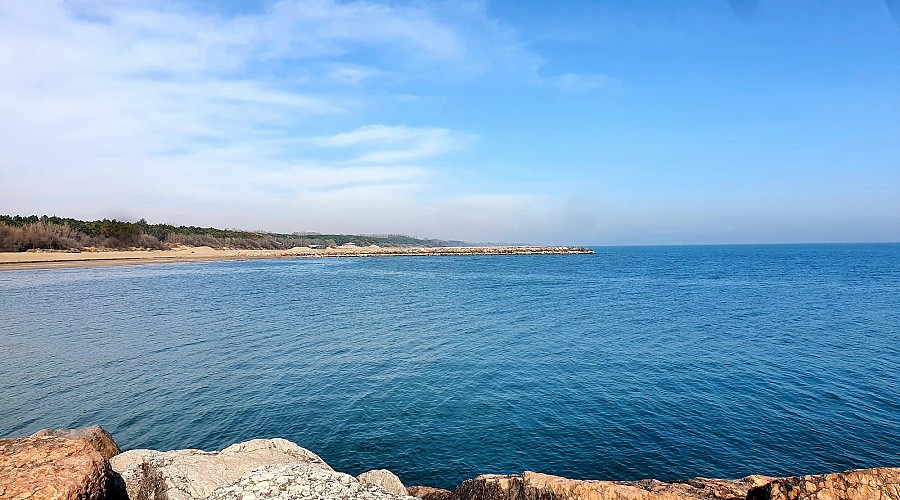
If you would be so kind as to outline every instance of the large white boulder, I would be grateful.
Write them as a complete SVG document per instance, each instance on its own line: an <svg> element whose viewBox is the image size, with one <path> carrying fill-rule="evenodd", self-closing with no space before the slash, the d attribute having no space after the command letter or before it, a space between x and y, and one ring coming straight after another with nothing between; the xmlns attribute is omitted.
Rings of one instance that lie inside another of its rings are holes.
<svg viewBox="0 0 900 500"><path fill-rule="evenodd" d="M113 470L122 477L130 500L204 500L217 488L234 483L247 473L264 466L276 464L302 465L319 470L332 471L330 467L316 454L284 439L272 439L258 439L232 445L219 452L209 452L193 449L162 452L150 450L130 450L109 459Z"/></svg>

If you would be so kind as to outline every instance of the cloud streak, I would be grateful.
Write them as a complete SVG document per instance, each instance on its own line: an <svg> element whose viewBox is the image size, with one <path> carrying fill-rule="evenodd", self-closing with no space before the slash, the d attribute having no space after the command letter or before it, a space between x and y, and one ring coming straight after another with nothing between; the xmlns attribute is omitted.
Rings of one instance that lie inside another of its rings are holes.
<svg viewBox="0 0 900 500"><path fill-rule="evenodd" d="M586 75L574 73L566 73L555 77L549 78L549 81L554 84L562 90L568 92L587 92L601 90L612 90L618 86L618 82L614 79L605 75Z"/></svg>
<svg viewBox="0 0 900 500"><path fill-rule="evenodd" d="M364 126L348 132L343 132L329 136L310 139L309 143L326 148L349 148L354 149L363 148L365 152L349 161L354 164L363 163L388 164L418 160L441 155L464 148L478 140L474 135L441 128L421 128L402 126L388 126L379 124Z"/></svg>
<svg viewBox="0 0 900 500"><path fill-rule="evenodd" d="M387 124L367 116L377 104L368 92L374 83L399 86L412 80L465 81L494 72L535 75L540 59L524 49L515 32L489 19L481 3L395 5L364 1L301 0L272 2L259 12L224 15L198 12L176 2L137 2L45 1L0 3L0 66L15 70L0 72L0 92L14 98L0 100L0 179L6 190L0 212L45 213L91 218L125 213L171 222L288 230L403 232L467 239L501 239L504 210L520 214L523 193L513 208L506 195L474 191L443 192L447 173L440 173L429 163L477 146L477 134L445 127ZM499 216L493 224L482 215L487 209Z"/></svg>

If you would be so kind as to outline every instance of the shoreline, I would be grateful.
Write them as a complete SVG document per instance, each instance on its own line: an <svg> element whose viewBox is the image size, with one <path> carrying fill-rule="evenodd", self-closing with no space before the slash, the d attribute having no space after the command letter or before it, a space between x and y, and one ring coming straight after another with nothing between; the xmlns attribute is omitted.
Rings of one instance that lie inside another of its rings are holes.
<svg viewBox="0 0 900 500"><path fill-rule="evenodd" d="M344 246L335 248L317 249L297 247L286 250L260 250L216 249L208 247L184 247L168 250L52 251L0 252L0 271L9 270L45 269L181 262L196 262L285 258L383 257L392 256L467 256L490 255L553 255L594 254L592 250L582 247L518 246L474 247L361 247Z"/></svg>

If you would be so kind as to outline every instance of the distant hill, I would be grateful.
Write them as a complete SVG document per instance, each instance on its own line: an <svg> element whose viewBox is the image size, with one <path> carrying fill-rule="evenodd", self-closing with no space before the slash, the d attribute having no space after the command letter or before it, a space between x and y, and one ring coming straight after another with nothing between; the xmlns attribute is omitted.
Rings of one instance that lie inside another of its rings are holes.
<svg viewBox="0 0 900 500"><path fill-rule="evenodd" d="M0 251L26 251L32 249L71 250L89 248L108 248L112 249L135 248L162 249L177 246L209 246L215 248L260 249L286 249L294 247L332 247L350 244L361 246L376 245L386 247L447 247L472 245L465 242L415 238L407 235L362 235L299 233L290 234L158 224L151 224L142 219L137 222L130 222L107 219L89 221L53 216L22 216L0 215Z"/></svg>

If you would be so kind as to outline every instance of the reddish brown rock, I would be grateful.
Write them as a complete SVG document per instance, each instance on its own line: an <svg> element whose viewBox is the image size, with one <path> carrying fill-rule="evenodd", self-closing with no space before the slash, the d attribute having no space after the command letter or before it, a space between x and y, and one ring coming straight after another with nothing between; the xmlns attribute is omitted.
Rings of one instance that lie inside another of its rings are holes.
<svg viewBox="0 0 900 500"><path fill-rule="evenodd" d="M448 490L435 488L424 486L411 486L406 488L407 494L424 500L456 500L454 493Z"/></svg>
<svg viewBox="0 0 900 500"><path fill-rule="evenodd" d="M472 479L466 480L457 487L454 493L460 500L525 500L523 476L516 474L510 475L485 474Z"/></svg>
<svg viewBox="0 0 900 500"><path fill-rule="evenodd" d="M900 500L900 468L876 468L855 470L832 474L781 478L775 479L765 485L751 489L747 496L747 500Z"/></svg>
<svg viewBox="0 0 900 500"><path fill-rule="evenodd" d="M762 476L754 475L736 480L698 478L670 483L654 480L646 480L630 482L616 482L616 484L643 489L651 494L650 498L659 498L664 499L675 498L719 500L744 500L750 488L768 483L773 478Z"/></svg>
<svg viewBox="0 0 900 500"><path fill-rule="evenodd" d="M84 428L70 429L43 429L38 431L31 435L31 437L53 436L70 439L86 441L107 460L120 453L120 449L109 432L98 425L95 425Z"/></svg>
<svg viewBox="0 0 900 500"><path fill-rule="evenodd" d="M47 436L0 440L0 498L7 500L39 499L44 500L103 500L107 498L107 489L112 476L108 461L85 441Z"/></svg>
<svg viewBox="0 0 900 500"><path fill-rule="evenodd" d="M531 472L519 475L485 475L462 483L454 493L459 500L689 500L745 500L749 488L764 484L769 478L754 476L732 481L726 480L698 478L683 482L667 483L655 480L629 482L617 481L574 480L561 477Z"/></svg>

